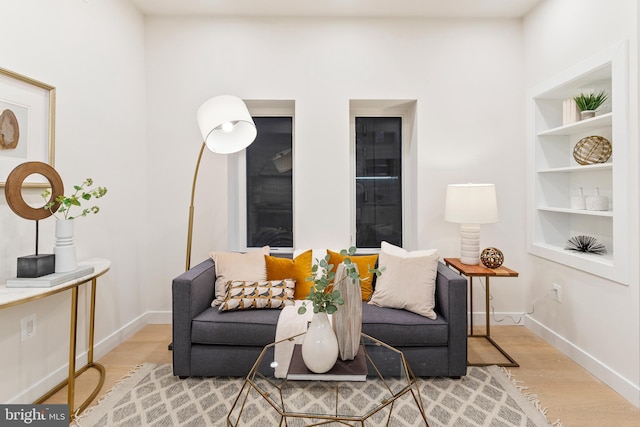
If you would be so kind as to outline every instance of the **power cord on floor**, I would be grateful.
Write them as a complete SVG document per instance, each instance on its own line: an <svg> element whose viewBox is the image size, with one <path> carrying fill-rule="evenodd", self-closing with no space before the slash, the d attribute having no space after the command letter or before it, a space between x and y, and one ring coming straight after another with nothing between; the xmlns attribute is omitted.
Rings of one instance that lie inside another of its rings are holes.
<svg viewBox="0 0 640 427"><path fill-rule="evenodd" d="M510 315L505 315L502 319L498 319L495 313L495 309L493 305L494 304L490 304L490 308L492 316L495 322L500 323L507 319L511 319L514 324L520 324L524 316L533 314L535 311L535 304L542 299L546 298L552 295L551 291L543 295L538 297L532 302L531 307L532 307L531 311L522 313L517 321ZM484 280L481 278L479 278L483 288L486 295L486 289ZM489 301L493 301L493 295L489 293Z"/></svg>

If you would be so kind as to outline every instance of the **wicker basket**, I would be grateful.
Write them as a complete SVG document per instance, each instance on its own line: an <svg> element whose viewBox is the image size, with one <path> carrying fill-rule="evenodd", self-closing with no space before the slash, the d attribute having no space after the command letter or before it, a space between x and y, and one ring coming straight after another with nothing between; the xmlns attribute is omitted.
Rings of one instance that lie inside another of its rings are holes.
<svg viewBox="0 0 640 427"><path fill-rule="evenodd" d="M573 156L577 163L581 165L588 165L604 163L610 158L612 151L612 145L606 138L599 136L589 136L581 139L575 146L573 152Z"/></svg>

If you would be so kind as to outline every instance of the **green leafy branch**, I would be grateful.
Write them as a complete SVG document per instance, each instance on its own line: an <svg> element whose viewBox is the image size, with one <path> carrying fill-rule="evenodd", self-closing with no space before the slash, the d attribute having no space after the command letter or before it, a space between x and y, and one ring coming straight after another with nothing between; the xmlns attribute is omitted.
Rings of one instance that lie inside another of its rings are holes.
<svg viewBox="0 0 640 427"><path fill-rule="evenodd" d="M75 192L69 196L61 195L45 204L43 208L49 210L57 218L62 219L56 213L61 214L63 218L70 220L86 216L90 214L97 214L100 209L96 205L83 209L79 215L71 216L70 211L73 206L81 207L83 201L90 201L92 198L97 199L103 197L107 192L107 188L103 187L86 188L93 186L93 178L88 178L80 184L73 187ZM40 195L47 201L51 195L51 192L48 188ZM60 204L56 212L51 209L56 203Z"/></svg>
<svg viewBox="0 0 640 427"><path fill-rule="evenodd" d="M345 280L349 279L353 284L358 285L360 277L356 266L349 257L355 255L357 248L351 247L347 250L343 249L339 252L345 259L343 260L346 270L346 276L337 283L332 283L335 278L334 265L330 263L330 254L319 260L316 259L312 269L312 276L305 279L314 282L306 299L312 302L314 313L325 312L328 314L332 314L336 312L339 305L343 305L344 301L338 290L335 290L335 285ZM306 301L298 309L298 314L303 314L307 312ZM380 276L385 267L381 269L369 269L370 272Z"/></svg>

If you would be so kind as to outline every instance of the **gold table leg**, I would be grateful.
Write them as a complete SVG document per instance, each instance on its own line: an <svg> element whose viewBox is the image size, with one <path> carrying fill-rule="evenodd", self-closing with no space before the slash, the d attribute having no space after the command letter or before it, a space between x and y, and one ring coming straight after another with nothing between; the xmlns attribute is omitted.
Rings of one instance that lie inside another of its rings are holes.
<svg viewBox="0 0 640 427"><path fill-rule="evenodd" d="M510 361L507 363L488 363L484 362L478 363L468 363L468 366L486 366L495 365L503 367L519 367L520 365L503 349L491 338L490 331L490 281L488 276L486 276L485 311L485 334L473 334L473 320L471 320L471 333L467 336L474 338L484 338L507 359ZM472 290L472 277L470 277L470 287ZM471 313L471 319L473 319L473 310ZM473 307L472 300L469 306Z"/></svg>
<svg viewBox="0 0 640 427"><path fill-rule="evenodd" d="M469 293L470 317L470 336L473 336L474 332L473 331L473 318L474 314L473 307L473 277L469 277Z"/></svg>
<svg viewBox="0 0 640 427"><path fill-rule="evenodd" d="M96 290L97 278L91 278L91 297L89 327L88 360L86 365L77 370L75 361L76 357L78 296L78 286L74 286L71 290L71 308L70 329L69 362L68 377L47 393L34 402L36 405L42 403L66 386L68 386L67 399L69 406L70 420L72 420L81 412L87 408L100 391L104 383L106 374L104 368L101 364L93 362L94 352L95 305L96 297ZM77 410L75 409L75 379L90 368L95 368L99 373L99 378L98 383L90 395L79 405Z"/></svg>

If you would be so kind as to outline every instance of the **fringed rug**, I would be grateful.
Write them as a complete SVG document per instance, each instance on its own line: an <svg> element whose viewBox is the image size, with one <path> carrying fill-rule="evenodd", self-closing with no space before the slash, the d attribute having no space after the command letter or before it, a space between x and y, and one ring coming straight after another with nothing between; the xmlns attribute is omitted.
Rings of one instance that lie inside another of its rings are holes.
<svg viewBox="0 0 640 427"><path fill-rule="evenodd" d="M79 416L72 425L80 427L143 426L191 427L202 426L226 426L226 418L243 383L243 378L190 378L181 380L173 375L171 365L144 364L138 367L128 376L123 379L96 404ZM534 427L551 426L537 400L536 396L523 394L523 387L519 386L499 366L469 367L467 375L459 380L444 378L420 378L418 382L428 421L430 427ZM278 414L254 391L250 395L239 425L255 427L277 426L280 420ZM395 402L389 422L389 426L425 426L410 393ZM366 390L354 390L350 399L356 406L359 399L375 399L378 392L383 393L382 387L374 381L367 381ZM388 409L367 420L366 426L385 425L388 417ZM310 391L308 396L300 396L300 405L324 405ZM287 425L306 426L303 420L295 419ZM554 426L562 426L558 420Z"/></svg>

